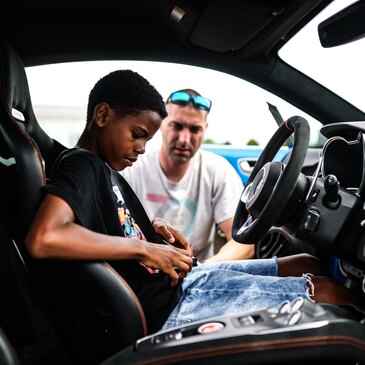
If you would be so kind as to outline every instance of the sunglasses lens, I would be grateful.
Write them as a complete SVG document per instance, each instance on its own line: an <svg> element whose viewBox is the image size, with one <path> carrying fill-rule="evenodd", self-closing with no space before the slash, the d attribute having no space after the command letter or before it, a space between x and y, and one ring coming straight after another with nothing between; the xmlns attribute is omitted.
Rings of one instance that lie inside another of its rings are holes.
<svg viewBox="0 0 365 365"><path fill-rule="evenodd" d="M208 110L209 111L211 107L211 103L212 104L210 100L202 96L195 95L194 98L195 105L200 109L204 110Z"/></svg>
<svg viewBox="0 0 365 365"><path fill-rule="evenodd" d="M185 104L189 103L189 102L191 98L190 94L189 94L185 92L176 92L172 94L171 95L171 102L174 103L181 103Z"/></svg>
<svg viewBox="0 0 365 365"><path fill-rule="evenodd" d="M173 103L181 105L185 105L187 104L193 99L194 106L199 109L209 111L211 107L212 103L210 100L202 96L198 95L190 95L190 94L186 92L181 91L183 92L178 91L171 94L168 100Z"/></svg>

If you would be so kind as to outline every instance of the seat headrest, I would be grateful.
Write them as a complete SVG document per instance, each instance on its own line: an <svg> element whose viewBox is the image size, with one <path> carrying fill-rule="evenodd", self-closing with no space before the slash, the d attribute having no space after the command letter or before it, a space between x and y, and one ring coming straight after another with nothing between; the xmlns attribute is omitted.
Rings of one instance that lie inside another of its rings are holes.
<svg viewBox="0 0 365 365"><path fill-rule="evenodd" d="M2 79L3 77L2 85L4 89L3 93L8 109L21 125L25 122L25 115L29 121L35 119L31 101L27 79L24 66L20 58L14 49L10 44L3 40L2 47Z"/></svg>
<svg viewBox="0 0 365 365"><path fill-rule="evenodd" d="M65 147L47 135L38 122L33 110L29 88L26 74L23 62L14 48L5 40L1 39L1 77L1 96L3 106L7 109L8 113L37 145L45 162L46 172L48 174L52 166L59 153L63 151Z"/></svg>
<svg viewBox="0 0 365 365"><path fill-rule="evenodd" d="M0 38L0 151L2 174L2 179L0 183L2 188L2 201L3 205L2 214L6 219L10 219L17 226L14 230L22 237L27 231L37 210L42 197L42 187L46 182L46 177L51 169L56 158L66 148L49 137L39 125L33 110L25 69L21 59L13 47L5 40ZM16 206L21 206L20 211L13 212ZM19 219L13 219L16 214ZM15 198L18 203L13 203Z"/></svg>

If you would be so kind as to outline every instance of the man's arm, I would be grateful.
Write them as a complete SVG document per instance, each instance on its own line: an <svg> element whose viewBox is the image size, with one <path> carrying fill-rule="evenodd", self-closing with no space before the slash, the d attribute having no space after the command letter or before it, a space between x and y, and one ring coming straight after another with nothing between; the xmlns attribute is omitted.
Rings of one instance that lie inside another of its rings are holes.
<svg viewBox="0 0 365 365"><path fill-rule="evenodd" d="M237 242L232 239L231 233L233 217L222 222L218 225L226 237L227 241L221 248L218 253L204 261L206 263L225 261L246 259L250 259L254 257L254 244L241 244Z"/></svg>
<svg viewBox="0 0 365 365"><path fill-rule="evenodd" d="M170 276L174 285L180 277L174 269L179 269L185 274L191 270L192 264L192 259L188 250L182 249L167 245L160 245L137 239L103 234L92 231L75 223L75 217L72 209L64 200L52 194L48 194L43 201L26 238L26 246L31 255L37 258L53 258L75 260L106 260L135 259L148 266L160 269Z"/></svg>

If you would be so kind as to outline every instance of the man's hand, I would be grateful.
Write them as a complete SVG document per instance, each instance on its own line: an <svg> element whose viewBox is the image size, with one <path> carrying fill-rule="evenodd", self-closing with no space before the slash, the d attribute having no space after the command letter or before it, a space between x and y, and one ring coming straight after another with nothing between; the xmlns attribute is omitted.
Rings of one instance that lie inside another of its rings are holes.
<svg viewBox="0 0 365 365"><path fill-rule="evenodd" d="M191 258L193 254L193 248L192 246L183 235L182 233L162 218L156 218L151 222L156 232L163 236L167 243L179 248L186 249L190 254Z"/></svg>

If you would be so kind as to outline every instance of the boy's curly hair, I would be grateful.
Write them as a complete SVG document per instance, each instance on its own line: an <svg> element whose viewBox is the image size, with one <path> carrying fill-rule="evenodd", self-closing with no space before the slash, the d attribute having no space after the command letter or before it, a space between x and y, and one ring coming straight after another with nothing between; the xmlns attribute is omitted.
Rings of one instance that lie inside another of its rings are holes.
<svg viewBox="0 0 365 365"><path fill-rule="evenodd" d="M164 102L162 97L155 87L150 84L146 79L136 72L129 70L117 70L108 74L99 80L94 86L89 95L86 123L89 125L92 119L95 106L100 103L105 102L121 117L132 114L137 114L142 111L150 110L158 113L163 120L167 115Z"/></svg>

